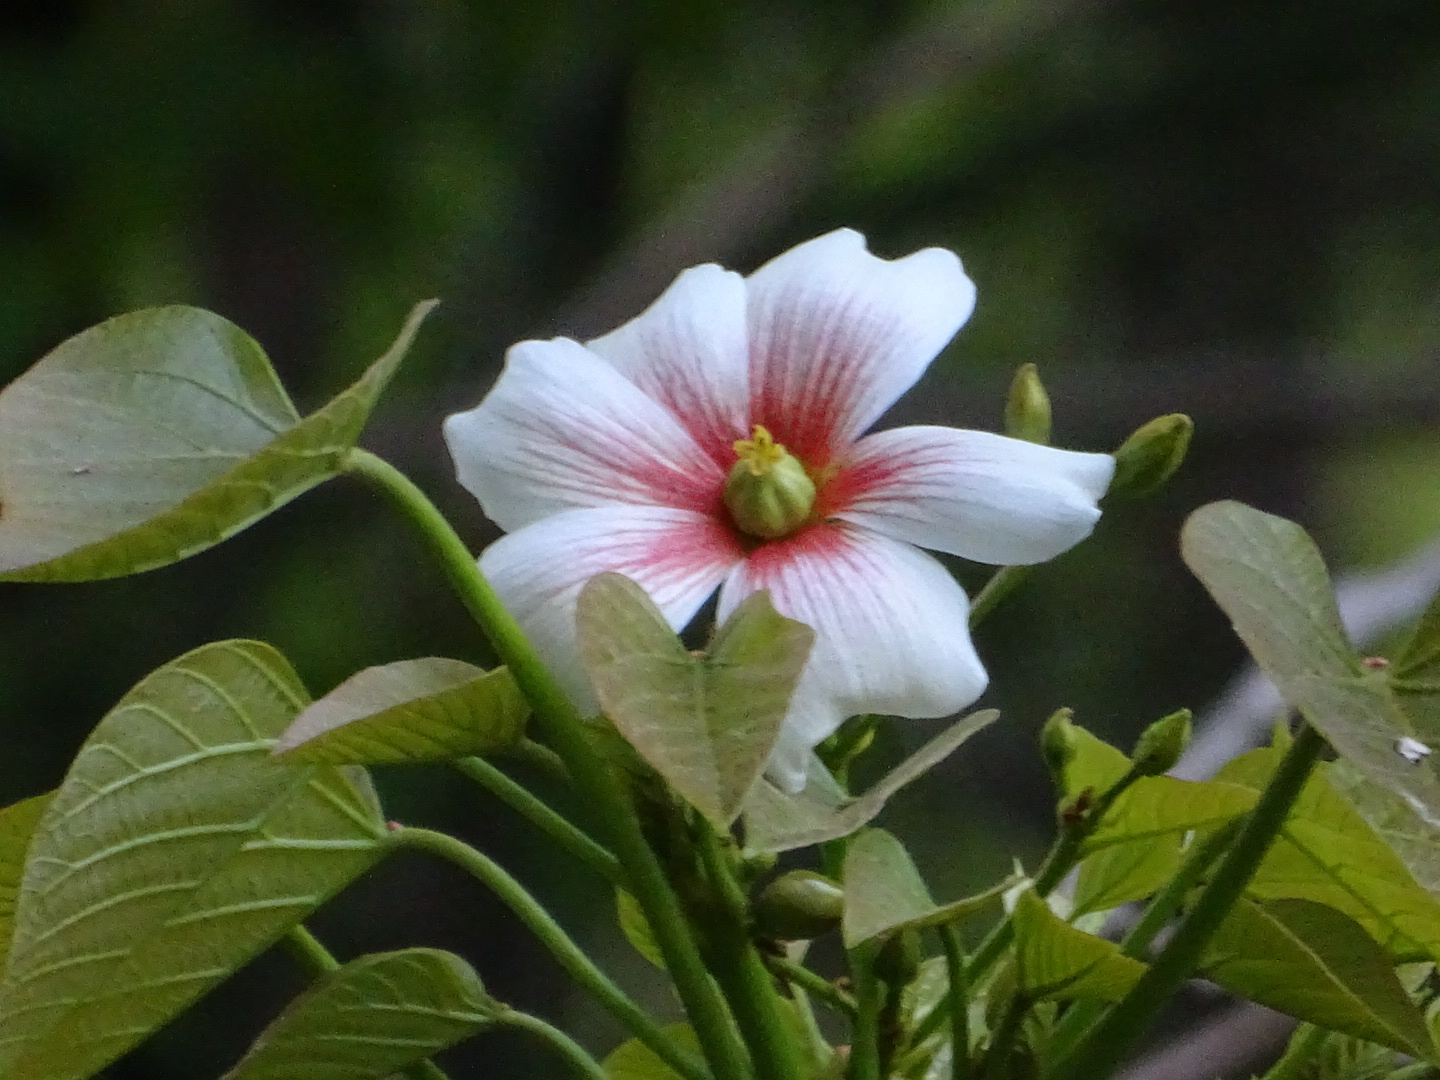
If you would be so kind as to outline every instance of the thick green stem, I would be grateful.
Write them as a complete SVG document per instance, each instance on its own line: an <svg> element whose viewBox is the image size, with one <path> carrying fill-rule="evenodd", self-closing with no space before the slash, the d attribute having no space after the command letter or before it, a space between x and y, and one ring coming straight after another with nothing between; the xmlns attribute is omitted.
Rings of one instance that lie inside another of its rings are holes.
<svg viewBox="0 0 1440 1080"><path fill-rule="evenodd" d="M572 978L589 992L637 1038L687 1080L708 1080L708 1075L701 1063L677 1045L658 1024L601 971L531 895L509 873L478 850L450 835L426 829L402 827L391 834L392 843L432 853L459 866L484 884L523 921Z"/></svg>
<svg viewBox="0 0 1440 1080"><path fill-rule="evenodd" d="M805 1069L801 1052L782 1013L783 1006L774 981L750 938L747 900L736 879L718 837L708 823L697 817L696 832L700 854L718 906L709 934L711 969L726 995L750 1051L758 1080L804 1080Z"/></svg>
<svg viewBox="0 0 1440 1080"><path fill-rule="evenodd" d="M709 977L679 901L656 856L645 839L632 801L620 782L591 745L582 716L552 676L476 565L473 557L448 522L410 479L377 456L356 448L347 459L347 470L387 494L431 544L459 597L485 633L533 707L536 721L550 744L564 762L580 792L610 833L610 846L625 872L630 891L642 908L716 1080L746 1080L751 1075L745 1049L736 1034L724 999Z"/></svg>
<svg viewBox="0 0 1440 1080"><path fill-rule="evenodd" d="M872 940L849 951L851 978L854 986L857 1006L857 1016L852 1029L849 1080L881 1080L880 1059L880 1014L884 1004L884 988L874 972L875 944Z"/></svg>
<svg viewBox="0 0 1440 1080"><path fill-rule="evenodd" d="M1035 567L1028 565L1016 565L1001 568L984 585L971 603L969 618L969 627L974 629L1012 592L1028 578Z"/></svg>
<svg viewBox="0 0 1440 1080"><path fill-rule="evenodd" d="M1188 914L1181 921L1172 938L1128 994L1088 1032L1070 1059L1059 1062L1047 1075L1054 1080L1103 1080L1120 1062L1160 1009L1195 970L1209 941L1242 893L1275 839L1325 747L1325 738L1306 724L1296 737L1236 838Z"/></svg>
<svg viewBox="0 0 1440 1080"><path fill-rule="evenodd" d="M1010 1074L1010 1059L1025 1018L1031 1007L1031 1001L1017 993L1009 1002L1003 1015L993 1034L981 1067L981 1080L1005 1080Z"/></svg>
<svg viewBox="0 0 1440 1080"><path fill-rule="evenodd" d="M297 961L307 970L318 978L340 969L341 964L317 938L300 923L288 930L283 940ZM426 1059L405 1068L398 1074L410 1080L449 1080L448 1075L430 1060Z"/></svg>
<svg viewBox="0 0 1440 1080"><path fill-rule="evenodd" d="M478 756L458 759L454 764L458 770L494 794L513 809L537 826L566 850L614 884L623 883L623 874L616 858L584 832L491 763Z"/></svg>
<svg viewBox="0 0 1440 1080"><path fill-rule="evenodd" d="M1311 1074L1311 1069L1322 1044L1330 1033L1324 1029L1309 1023L1299 1025L1292 1036L1283 1055L1264 1075L1263 1080L1301 1080Z"/></svg>
<svg viewBox="0 0 1440 1080"><path fill-rule="evenodd" d="M855 1017L857 1005L854 997L823 977L788 957L774 955L765 957L766 964L776 975L824 1002L851 1019Z"/></svg>
<svg viewBox="0 0 1440 1080"><path fill-rule="evenodd" d="M576 1073L592 1080L609 1080L609 1076L600 1064L582 1047L561 1030L536 1016L514 1010L507 1010L496 1018L499 1023L525 1031L547 1043L563 1058L575 1068Z"/></svg>
<svg viewBox="0 0 1440 1080"><path fill-rule="evenodd" d="M945 958L949 982L948 992L942 1004L947 1010L951 1028L952 1059L951 1080L970 1080L972 1073L969 1054L969 987L966 977L966 968L963 945L958 930L951 924L940 926L938 931Z"/></svg>

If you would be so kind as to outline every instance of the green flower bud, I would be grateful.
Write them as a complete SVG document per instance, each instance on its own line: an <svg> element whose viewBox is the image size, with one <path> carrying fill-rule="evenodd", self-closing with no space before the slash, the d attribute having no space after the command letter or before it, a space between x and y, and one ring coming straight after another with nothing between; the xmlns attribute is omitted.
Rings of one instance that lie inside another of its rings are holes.
<svg viewBox="0 0 1440 1080"><path fill-rule="evenodd" d="M923 956L919 934L914 928L905 928L887 938L876 954L873 968L876 976L894 988L906 987L917 975Z"/></svg>
<svg viewBox="0 0 1440 1080"><path fill-rule="evenodd" d="M1063 787L1065 769L1076 753L1078 739L1072 719L1074 711L1063 707L1050 716L1043 727L1040 738L1042 753L1056 785Z"/></svg>
<svg viewBox="0 0 1440 1080"><path fill-rule="evenodd" d="M764 427L755 425L751 439L737 441L734 446L739 459L731 471L724 488L723 499L737 528L749 535L763 539L778 539L794 532L809 519L815 503L816 487L802 464L774 440Z"/></svg>
<svg viewBox="0 0 1440 1080"><path fill-rule="evenodd" d="M782 941L811 939L838 928L843 916L843 892L839 884L831 879L810 871L799 870L786 873L768 884L755 900L753 912L757 930L764 936Z"/></svg>
<svg viewBox="0 0 1440 1080"><path fill-rule="evenodd" d="M1130 758L1137 771L1146 776L1160 775L1174 766L1188 745L1191 737L1191 712L1187 709L1182 709L1158 720L1149 726L1139 737Z"/></svg>
<svg viewBox="0 0 1440 1080"><path fill-rule="evenodd" d="M1177 413L1156 418L1137 429L1115 453L1116 469L1108 493L1137 497L1151 494L1172 476L1184 460L1193 432L1193 421L1186 415Z"/></svg>
<svg viewBox="0 0 1440 1080"><path fill-rule="evenodd" d="M1038 375L1036 365L1027 362L1017 370L1011 385L1005 411L1005 431L1012 437L1040 444L1047 444L1051 433L1051 406L1049 397Z"/></svg>

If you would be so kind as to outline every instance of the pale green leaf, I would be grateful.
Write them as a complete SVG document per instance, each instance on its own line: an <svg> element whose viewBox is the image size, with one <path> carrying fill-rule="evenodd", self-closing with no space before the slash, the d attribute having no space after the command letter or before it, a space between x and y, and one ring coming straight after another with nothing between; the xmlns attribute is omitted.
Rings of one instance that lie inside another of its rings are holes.
<svg viewBox="0 0 1440 1080"><path fill-rule="evenodd" d="M22 801L0 810L0 971L4 970L12 933L14 912L22 880L25 856L38 823L53 796L53 792Z"/></svg>
<svg viewBox="0 0 1440 1080"><path fill-rule="evenodd" d="M1073 914L1078 915L1107 910L1153 895L1173 876L1180 866L1182 833L1170 833L1143 840L1109 846L1086 857L1080 866L1073 899Z"/></svg>
<svg viewBox="0 0 1440 1080"><path fill-rule="evenodd" d="M750 852L780 852L849 836L875 818L895 793L934 767L976 733L1000 717L998 710L985 710L967 716L927 742L859 797L846 797L819 759L812 756L806 786L798 795L789 795L762 778L755 786L745 807L745 847Z"/></svg>
<svg viewBox="0 0 1440 1080"><path fill-rule="evenodd" d="M361 957L330 973L287 1006L222 1080L381 1080L477 1033L502 1008L489 998L471 966L456 955L436 949L416 948Z"/></svg>
<svg viewBox="0 0 1440 1080"><path fill-rule="evenodd" d="M345 458L433 302L414 308L395 343L354 385L302 422L258 345L238 327L207 311L185 307L154 308L119 316L67 340L0 393L0 580L77 581L115 577L167 565L220 542L341 470Z"/></svg>
<svg viewBox="0 0 1440 1080"><path fill-rule="evenodd" d="M1332 908L1308 900L1288 899L1261 903L1241 899L1213 937L1202 965L1204 975L1236 994L1308 1022L1433 1060L1436 1052L1421 1011L1412 1002L1395 973L1392 959L1356 922Z"/></svg>
<svg viewBox="0 0 1440 1080"><path fill-rule="evenodd" d="M380 764L452 760L461 757L494 753L513 746L523 733L528 706L505 667L488 672L459 660L427 657L364 669L306 708L277 740L275 752L294 762L321 764Z"/></svg>
<svg viewBox="0 0 1440 1080"><path fill-rule="evenodd" d="M627 890L616 888L615 894L618 923L626 939L637 952L656 967L665 969L664 955L654 937L647 919L637 900Z"/></svg>
<svg viewBox="0 0 1440 1080"><path fill-rule="evenodd" d="M1209 829L1249 812L1256 800L1255 792L1245 787L1223 783L1187 781L1165 776L1139 778L1122 793L1104 815L1095 830L1085 841L1084 850L1089 853L1114 845L1193 830Z"/></svg>
<svg viewBox="0 0 1440 1080"><path fill-rule="evenodd" d="M640 585L621 575L607 572L592 579L580 592L576 617L582 659L605 712L618 731L673 788L717 827L728 829L768 761L813 642L813 630L775 612L764 590L746 599L724 623L703 655L688 652Z"/></svg>
<svg viewBox="0 0 1440 1080"><path fill-rule="evenodd" d="M148 675L103 719L79 753L32 839L17 907L9 966L0 985L0 1075L37 1080L81 1080L116 1058L266 947L373 864L384 850L385 827L365 798L338 769L282 763L271 755L272 742L306 704L304 691L288 662L270 647L256 642L223 642L198 649Z"/></svg>
<svg viewBox="0 0 1440 1080"><path fill-rule="evenodd" d="M1381 838L1350 802L1356 784L1367 783L1353 775L1343 795L1336 785L1345 783L1348 770L1342 761L1320 764L1302 790L1286 822L1248 886L1248 894L1259 899L1300 898L1322 903L1352 918L1396 958L1440 960L1440 901L1422 885L1395 851L1395 837ZM1250 752L1224 765L1217 778L1259 791L1267 784L1282 754L1274 747ZM1419 852L1417 857L1435 862L1433 852ZM1405 810L1404 818L1413 823L1413 816Z"/></svg>
<svg viewBox="0 0 1440 1080"><path fill-rule="evenodd" d="M1061 781L1062 794L1068 798L1073 798L1087 791L1098 794L1108 791L1130 771L1131 763L1127 755L1094 735L1079 725L1070 725L1070 754L1063 767Z"/></svg>
<svg viewBox="0 0 1440 1080"><path fill-rule="evenodd" d="M843 869L844 891L843 935L846 947L850 948L905 923L932 913L936 906L904 846L891 833L871 827L862 831L847 845Z"/></svg>
<svg viewBox="0 0 1440 1080"><path fill-rule="evenodd" d="M1420 739L1431 746L1440 746L1440 594L1436 595L1423 615L1405 649L1396 660L1390 672L1390 683L1402 708L1414 720Z"/></svg>
<svg viewBox="0 0 1440 1080"><path fill-rule="evenodd" d="M624 1043L603 1060L602 1066L612 1080L683 1080L680 1076L642 1043L633 1039ZM690 1026L685 1024L676 1024L665 1027L665 1032L679 1047L698 1057L701 1053L699 1042Z"/></svg>
<svg viewBox="0 0 1440 1080"><path fill-rule="evenodd" d="M1143 964L1122 954L1115 944L1079 930L1054 914L1046 902L1027 889L1018 895L1012 917L1016 938L1014 966L1017 991L1030 1000L1091 998L1116 1002L1126 994L1146 970Z"/></svg>

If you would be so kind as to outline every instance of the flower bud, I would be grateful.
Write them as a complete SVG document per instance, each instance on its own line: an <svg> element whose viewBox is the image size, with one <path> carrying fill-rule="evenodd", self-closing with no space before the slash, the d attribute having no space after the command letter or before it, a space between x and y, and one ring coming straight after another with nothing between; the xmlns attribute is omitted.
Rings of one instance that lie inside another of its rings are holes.
<svg viewBox="0 0 1440 1080"><path fill-rule="evenodd" d="M1191 737L1191 712L1187 709L1182 709L1151 724L1139 737L1132 752L1131 759L1136 771L1145 776L1154 776L1164 773L1174 766L1188 745Z"/></svg>
<svg viewBox="0 0 1440 1080"><path fill-rule="evenodd" d="M800 462L773 439L764 427L756 425L751 439L738 441L733 445L739 459L729 474L723 492L723 499L737 528L752 536L763 539L777 539L791 534L807 521L813 509L816 495L815 485Z"/></svg>
<svg viewBox="0 0 1440 1080"><path fill-rule="evenodd" d="M789 872L775 879L757 897L753 910L756 926L761 934L777 940L808 940L838 928L843 916L843 892L838 882L811 871L798 870Z"/></svg>
<svg viewBox="0 0 1440 1080"><path fill-rule="evenodd" d="M1067 708L1062 708L1051 715L1043 727L1040 737L1042 754L1056 784L1063 788L1065 769L1076 753L1078 739L1072 719L1073 711Z"/></svg>
<svg viewBox="0 0 1440 1080"><path fill-rule="evenodd" d="M902 929L885 940L875 956L873 969L876 976L894 988L905 987L914 979L919 970L923 955L919 934L915 929L906 927Z"/></svg>
<svg viewBox="0 0 1440 1080"><path fill-rule="evenodd" d="M1173 475L1183 461L1193 432L1193 421L1186 415L1176 413L1156 418L1137 429L1115 453L1116 468L1108 493L1137 497L1151 494Z"/></svg>
<svg viewBox="0 0 1440 1080"><path fill-rule="evenodd" d="M1005 411L1005 430L1009 436L1040 444L1048 443L1051 430L1051 406L1049 397L1038 375L1036 365L1027 362L1018 369L1011 384Z"/></svg>

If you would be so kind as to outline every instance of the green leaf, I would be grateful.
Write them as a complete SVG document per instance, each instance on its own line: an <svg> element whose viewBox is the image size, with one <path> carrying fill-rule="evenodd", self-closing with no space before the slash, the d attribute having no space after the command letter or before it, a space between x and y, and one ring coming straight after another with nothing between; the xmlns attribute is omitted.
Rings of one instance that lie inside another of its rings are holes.
<svg viewBox="0 0 1440 1080"><path fill-rule="evenodd" d="M1064 797L1073 798L1088 790L1098 795L1109 790L1129 772L1131 763L1127 755L1097 737L1081 726L1071 724L1070 729L1069 755L1063 767L1061 787Z"/></svg>
<svg viewBox="0 0 1440 1080"><path fill-rule="evenodd" d="M882 829L872 828L861 831L847 846L843 870L844 894L843 936L846 947L850 948L909 921L932 913L937 907L905 848L897 838Z"/></svg>
<svg viewBox="0 0 1440 1080"><path fill-rule="evenodd" d="M1383 672L1362 670L1342 627L1324 564L1312 541L1298 525L1235 503L1216 503L1191 514L1182 534L1183 557L1233 622L1238 633L1285 698L1350 762L1374 784L1376 792L1355 805L1374 828L1422 838L1424 842L1396 851L1427 886L1440 870L1433 855L1440 823L1440 780L1433 761L1413 760L1402 752L1402 740L1417 735L1413 722L1401 710Z"/></svg>
<svg viewBox="0 0 1440 1080"><path fill-rule="evenodd" d="M0 971L3 971L12 935L14 912L21 885L25 857L40 818L54 796L52 792L23 801L0 810Z"/></svg>
<svg viewBox="0 0 1440 1080"><path fill-rule="evenodd" d="M640 1041L631 1039L620 1046L601 1062L605 1072L614 1080L684 1080ZM690 1026L684 1023L666 1026L665 1032L681 1049L689 1051L698 1057L702 1054L699 1042Z"/></svg>
<svg viewBox="0 0 1440 1080"><path fill-rule="evenodd" d="M1336 785L1345 780L1346 766L1340 762L1320 764L1301 792L1281 832L1247 887L1247 894L1261 900L1295 898L1320 902L1354 919L1396 959L1440 959L1440 900L1422 886L1393 849L1394 841L1382 839L1353 806ZM1274 747L1249 752L1224 765L1217 778L1260 791L1267 784L1282 754ZM1434 862L1433 852L1422 855Z"/></svg>
<svg viewBox="0 0 1440 1080"><path fill-rule="evenodd" d="M721 627L703 656L688 652L643 589L625 576L609 572L589 580L579 595L576 618L582 659L605 713L628 742L682 796L718 828L728 829L768 761L814 639L811 628L775 613L765 590L748 597Z"/></svg>
<svg viewBox="0 0 1440 1080"><path fill-rule="evenodd" d="M81 1080L115 1059L263 949L373 864L384 851L385 828L362 792L338 769L280 763L270 753L272 742L306 703L303 687L283 656L259 642L222 642L195 650L148 675L103 719L79 753L32 839L16 910L10 962L0 986L0 1075L37 1080Z"/></svg>
<svg viewBox="0 0 1440 1080"><path fill-rule="evenodd" d="M222 1080L381 1080L481 1031L502 1007L489 998L471 966L456 955L436 949L416 948L361 957L330 973L287 1006Z"/></svg>
<svg viewBox="0 0 1440 1080"><path fill-rule="evenodd" d="M1086 857L1080 867L1073 900L1075 916L1109 910L1129 902L1150 896L1159 891L1178 869L1181 862L1182 835L1178 832L1104 848Z"/></svg>
<svg viewBox="0 0 1440 1080"><path fill-rule="evenodd" d="M657 968L665 969L665 960L642 909L632 894L625 890L617 888L615 894L618 923L627 940L637 952Z"/></svg>
<svg viewBox="0 0 1440 1080"><path fill-rule="evenodd" d="M1012 917L1016 935L1015 974L1017 990L1031 1000L1089 998L1112 1002L1123 997L1145 972L1145 965L1122 954L1116 945L1077 929L1055 915L1044 901L1027 889L1018 895Z"/></svg>
<svg viewBox="0 0 1440 1080"><path fill-rule="evenodd" d="M1406 647L1390 670L1390 682L1404 711L1413 718L1423 741L1430 745L1440 745L1440 594L1436 595L1423 615Z"/></svg>
<svg viewBox="0 0 1440 1080"><path fill-rule="evenodd" d="M1256 800L1256 792L1245 787L1223 783L1187 781L1165 776L1139 778L1117 798L1084 844L1084 850L1089 853L1114 845L1193 830L1209 829L1249 812Z"/></svg>
<svg viewBox="0 0 1440 1080"><path fill-rule="evenodd" d="M493 754L513 746L523 734L528 705L504 667L489 672L458 660L427 658L392 663L363 670L302 711L276 742L275 751L289 761L317 764L382 764L453 760L462 756Z"/></svg>
<svg viewBox="0 0 1440 1080"><path fill-rule="evenodd" d="M849 836L873 819L896 792L934 767L977 732L999 718L998 710L986 710L968 715L925 744L859 797L847 797L818 758L812 756L806 786L799 794L789 795L762 778L755 786L745 807L745 844L747 852L780 852Z"/></svg>
<svg viewBox="0 0 1440 1080"><path fill-rule="evenodd" d="M1297 898L1259 903L1242 899L1231 911L1211 942L1201 969L1206 976L1236 994L1313 1024L1381 1044L1433 1061L1437 1053L1421 1012L1412 1002L1395 973L1391 959L1355 921L1325 905Z"/></svg>
<svg viewBox="0 0 1440 1080"><path fill-rule="evenodd" d="M66 341L0 393L0 580L81 581L115 577L163 566L215 545L338 472L376 402L434 301L415 306L395 343L354 385L302 422L258 344L235 325L207 311L183 306L148 309L113 318Z"/></svg>

